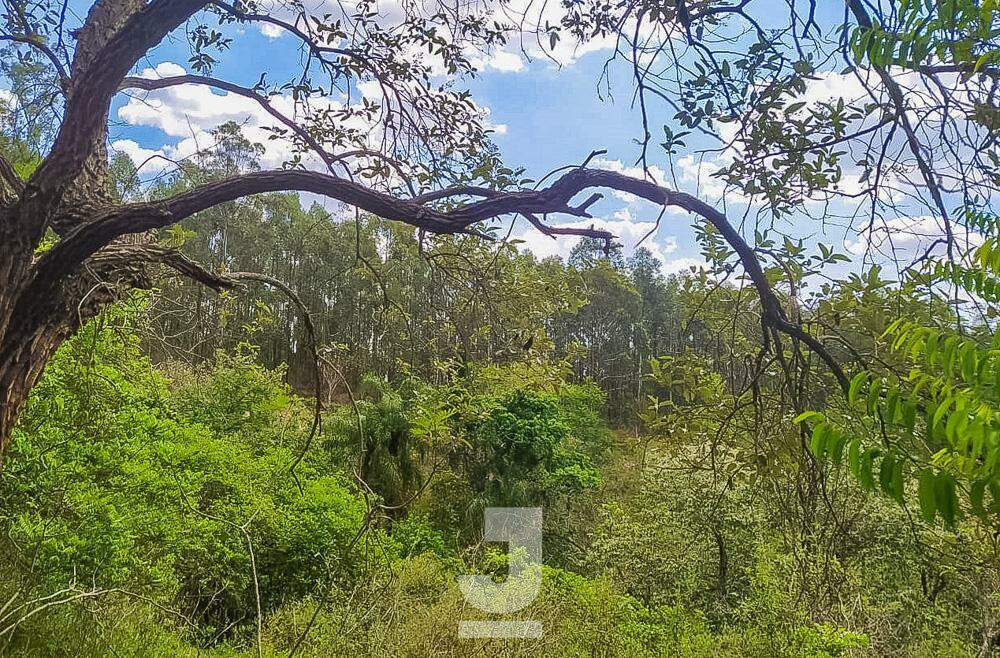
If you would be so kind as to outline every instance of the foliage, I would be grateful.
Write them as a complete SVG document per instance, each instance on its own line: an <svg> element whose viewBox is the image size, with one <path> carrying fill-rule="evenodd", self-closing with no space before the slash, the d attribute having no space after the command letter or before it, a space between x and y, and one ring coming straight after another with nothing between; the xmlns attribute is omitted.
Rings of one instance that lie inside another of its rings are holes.
<svg viewBox="0 0 1000 658"><path fill-rule="evenodd" d="M998 427L996 391L1000 373L996 360L997 336L989 323L951 326L943 322L930 324L902 316L887 325L879 338L886 350L897 356L899 367L861 370L851 380L847 397L850 408L845 418L829 418L818 412L803 413L797 420L813 422L811 450L819 459L828 458L835 465L846 463L865 490L879 489L901 503L913 493L922 515L929 523L939 516L950 525L967 509L988 524L1000 513L1000 434ZM905 290L913 295L922 287L931 298L956 294L986 306L987 317L995 316L994 277L1000 271L994 218L969 213L968 225L984 232L983 244L965 253L958 261L931 260L910 279ZM867 435L880 437L878 442L866 441ZM959 491L966 500L960 504Z"/></svg>
<svg viewBox="0 0 1000 658"><path fill-rule="evenodd" d="M931 0L910 0L902 3L885 21L877 21L867 28L860 27L851 34L851 45L858 59L866 59L876 65L899 65L918 69L929 61L934 60L960 65L961 69L972 73L997 64L1000 59L1000 50L996 43L996 4L990 0L967 0L944 2L935 2Z"/></svg>
<svg viewBox="0 0 1000 658"><path fill-rule="evenodd" d="M4 470L2 490L9 547L32 559L27 567L43 587L78 582L105 589L134 589L176 608L198 625L202 638L210 638L255 613L255 577L265 612L308 592L325 579L350 577L359 555L350 549L363 521L364 506L337 470L319 460L306 460L298 474L303 486L299 491L288 470L308 426L306 413L279 381L280 373L268 372L240 357L223 358L217 370L170 382L139 353L133 322L142 309L134 306L110 313L61 349L31 403L17 437L14 461Z"/></svg>

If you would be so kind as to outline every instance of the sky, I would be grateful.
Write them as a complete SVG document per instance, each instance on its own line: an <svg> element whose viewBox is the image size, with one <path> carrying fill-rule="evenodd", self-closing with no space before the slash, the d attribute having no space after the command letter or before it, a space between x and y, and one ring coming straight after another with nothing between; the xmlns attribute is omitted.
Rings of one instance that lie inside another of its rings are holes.
<svg viewBox="0 0 1000 658"><path fill-rule="evenodd" d="M597 87L609 52L599 43L589 46L591 52L572 52L567 46L558 55L563 64L558 66L544 56L527 56L514 45L480 62L482 71L468 85L477 104L488 113L488 120L495 130L494 139L509 167L526 167L528 177L537 178L557 167L582 162L593 150L607 150L590 165L643 175L636 165L641 124L639 112L633 105L630 70L619 66L610 68L610 89ZM200 87L184 86L146 94L120 95L112 108L111 142L115 149L128 153L147 175L156 175L168 163L148 157L159 152L177 160L209 144L208 131L226 121L240 122L249 138L267 144L264 166L279 166L288 154L268 140L263 126L275 123L249 100ZM238 48L222 57L212 75L251 87L266 70L270 80L288 79L298 68L298 52L295 38L273 29L251 25L238 27ZM720 156L698 156L695 152L710 145L696 136L688 137L688 153L675 158L669 183L723 208L738 222L746 205L707 174L726 163ZM654 227L660 208L642 201L611 194L590 209L596 218L571 224L611 229L629 254ZM666 273L679 272L704 263L694 238L691 216L671 210L643 245L659 259ZM886 237L877 231L853 235L839 226L827 226L802 213L785 222L781 229L810 243L820 240L858 256ZM138 74L154 77L184 73L190 53L185 40L171 37L148 55ZM835 71L823 71L807 93L812 102L845 96L849 101L863 93L856 80ZM565 237L554 240L518 223L513 235L540 257L568 254L576 239ZM889 230L913 227L931 236L939 231L935 217L916 215L890 218ZM648 159L654 176L667 183L670 165L665 154L653 148ZM662 105L653 112L651 129L656 139L665 123L678 128ZM921 237L910 236L907 248L919 249ZM841 11L841 3L819 3L825 9ZM275 99L276 106L285 101L292 112L290 99ZM834 13L825 18L835 22L840 16ZM850 208L838 207L838 213L850 212Z"/></svg>
<svg viewBox="0 0 1000 658"><path fill-rule="evenodd" d="M634 140L642 129L638 112L632 107L626 69L619 70L613 78L614 99L598 97L598 80L608 53L602 51L586 54L561 67L544 58L532 58L507 53L467 83L478 105L489 110L489 123L495 127L493 138L509 167L525 167L528 177L537 178L557 167L582 162L594 149L608 152L592 163L598 166L634 170L638 150ZM248 115L260 115L252 102L203 88L189 87L117 100L112 110L111 142L139 164L157 150L173 157L186 155L209 142L193 137L231 119L242 124ZM273 79L280 79L282 71L293 72L298 63L294 40L287 36L269 36L250 26L241 36L240 53L251 52L256 56L223 58L212 75L252 86L264 70L271 71ZM613 196L592 208L595 218L582 223L612 230L629 253L652 228L660 209L650 204L627 203ZM674 218L642 244L660 259L666 272L675 272L700 262L687 217ZM186 44L177 41L164 44L147 57L145 76L182 75L189 55ZM577 239L569 237L554 240L518 223L514 235L539 256L567 255ZM156 174L167 163L153 160L143 169ZM264 142L267 135L250 128L246 132ZM149 97L163 100L162 104L149 102ZM280 166L280 157L269 164ZM260 124L274 123L262 118Z"/></svg>

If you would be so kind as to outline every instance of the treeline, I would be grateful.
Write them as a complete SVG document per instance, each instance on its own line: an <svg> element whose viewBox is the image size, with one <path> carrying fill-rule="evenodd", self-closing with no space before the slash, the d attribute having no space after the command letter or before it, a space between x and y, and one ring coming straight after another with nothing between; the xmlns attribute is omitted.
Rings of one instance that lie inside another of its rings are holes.
<svg viewBox="0 0 1000 658"><path fill-rule="evenodd" d="M540 261L497 232L495 244L473 236L421 236L412 228L368 216L330 212L316 204L304 209L297 195L272 194L222 206L184 222L164 234L163 240L218 272L260 272L288 284L310 311L318 341L349 386L357 386L366 373L394 380L407 372L433 379L441 363L509 362L526 359L569 358L577 382L595 380L608 395L608 412L618 421L633 420L644 395L643 379L652 356L679 352L710 339L681 318L682 280L663 276L659 262L643 247L625 259L619 246L605 255L603 242L581 240L565 263L555 257ZM282 291L262 285L222 297L188 279L163 280L151 308L155 330L145 345L155 360L182 360L193 363L248 341L258 347L263 362L272 368L287 363L289 382L302 393L314 388L314 361L301 308ZM219 148L191 162L152 194L169 194L199 182L257 168L258 150L231 124L220 129ZM330 384L343 399L345 382L333 372Z"/></svg>
<svg viewBox="0 0 1000 658"><path fill-rule="evenodd" d="M9 655L254 655L432 655L787 656L983 656L992 651L997 577L994 536L973 517L950 528L921 525L893 499L866 494L844 470L826 470L813 458L789 417L789 381L775 361L742 389L733 389L706 353L661 357L652 366L655 400L643 412L645 431L613 434L598 413L605 395L595 386L573 384L568 362L531 360L447 366L435 384L410 375L393 382L370 374L354 392L356 403L330 406L320 434L310 440L311 401L291 393L282 370L264 368L249 345L194 368L175 360L154 366L141 350L150 321L148 299L139 298L92 323L60 352L28 408L0 484L4 530L2 598L11 603L0 628ZM456 584L462 573L505 573L506 555L480 540L485 506L540 505L544 510L544 571L542 595L523 613L546 624L544 642L460 639L457 622L474 616ZM711 308L739 309L738 290L713 295ZM738 360L759 352L744 333L731 356ZM722 332L732 318L703 314L706 331ZM810 392L830 386L814 378Z"/></svg>

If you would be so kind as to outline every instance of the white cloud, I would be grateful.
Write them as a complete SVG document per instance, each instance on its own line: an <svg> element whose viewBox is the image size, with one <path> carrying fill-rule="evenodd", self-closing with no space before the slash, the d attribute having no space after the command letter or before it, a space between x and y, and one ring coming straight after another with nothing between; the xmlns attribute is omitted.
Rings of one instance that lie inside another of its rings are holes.
<svg viewBox="0 0 1000 658"><path fill-rule="evenodd" d="M656 165L650 165L645 171L639 166L632 166L626 165L619 160L613 160L605 158L596 158L588 165L593 168L611 171L639 179L650 179L658 185L670 188L676 187L668 180L667 173L662 168ZM660 212L660 207L646 200L625 192L613 190L612 195L616 198L625 202L634 213ZM675 206L666 206L666 214L679 215L687 214L687 211Z"/></svg>
<svg viewBox="0 0 1000 658"><path fill-rule="evenodd" d="M747 197L712 174L726 166L728 158L725 154L721 156L709 157L696 157L692 155L684 155L677 160L676 169L679 173L679 180L693 195L712 201L725 200L730 203L743 203L747 202Z"/></svg>
<svg viewBox="0 0 1000 658"><path fill-rule="evenodd" d="M241 124L250 139L267 145L275 157L266 159L280 162L279 156L286 156L288 151L273 140L267 140L271 134L261 128L274 125L278 122L252 99L228 92L218 92L204 85L184 84L143 93L132 93L128 102L118 110L118 117L130 125L154 127L174 138L192 138L231 121ZM163 62L153 69L147 68L140 75L146 78L160 78L184 75L187 71L173 62ZM271 105L284 115L294 119L300 112L289 96L277 95L270 98ZM342 107L339 102L326 100L317 103L335 109Z"/></svg>
<svg viewBox="0 0 1000 658"><path fill-rule="evenodd" d="M281 37L285 34L285 30L281 27L270 23L260 23L260 30L263 35L270 39L276 39Z"/></svg>
<svg viewBox="0 0 1000 658"><path fill-rule="evenodd" d="M238 123L245 138L264 147L261 165L266 168L277 168L294 156L292 145L284 140L272 139L273 133L266 129L281 124L254 100L229 92L219 92L203 85L184 84L146 92L132 92L127 103L118 109L118 118L130 125L157 128L175 141L166 140L158 149L148 149L128 140L120 140L120 149L135 159L156 151L172 159L181 159L213 146L215 141L210 132L228 121ZM306 110L289 96L280 94L268 97L269 103L275 110L294 121L303 119ZM140 72L142 77L157 78L178 76L186 73L184 68L172 62L164 62ZM325 98L310 99L309 111L336 110L344 107L341 102ZM354 117L344 127L356 128L376 139L378 133L362 119ZM318 156L307 153L302 155L304 166L323 170L324 165ZM375 89L365 89L372 94Z"/></svg>
<svg viewBox="0 0 1000 658"><path fill-rule="evenodd" d="M692 268L696 270L701 269L709 269L709 264L704 260L699 258L685 257L680 257L675 259L671 259L664 262L662 266L662 272L666 275L685 273L691 272Z"/></svg>
<svg viewBox="0 0 1000 658"><path fill-rule="evenodd" d="M17 107L18 99L9 89L0 88L0 108L9 109L11 110Z"/></svg>
<svg viewBox="0 0 1000 658"><path fill-rule="evenodd" d="M525 64L522 58L519 54L507 51L501 50L486 56L479 64L480 68L506 73L513 73L522 72L525 68Z"/></svg>
<svg viewBox="0 0 1000 658"><path fill-rule="evenodd" d="M555 2L538 3L533 0L507 0L483 4L473 3L461 6L456 10L467 15L477 14L489 24L495 21L502 24L518 26L508 37L507 45L485 53L470 45L465 54L478 70L490 70L505 73L519 73L527 70L526 59L544 61L556 66L568 66L590 53L614 49L617 42L616 35L599 36L580 42L565 31L553 49L545 33L544 25L560 25L567 11L561 3ZM421 3L407 3L403 0L380 0L376 3L366 5L366 10L377 12L376 22L384 29L392 31L406 20L407 11L421 11ZM313 0L305 4L305 13L312 17L324 17L323 22L332 22L340 19L346 21L358 10L359 0ZM258 7L258 12L298 24L298 12L285 3L263 0ZM446 72L436 57L427 57L424 48L416 48L411 52L405 53L406 57L423 61L433 69L432 75L443 76ZM270 39L276 38L284 32L283 28L267 23L257 23L260 32ZM622 28L627 31L634 29L634 22L630 21ZM649 32L648 21L644 25L643 34Z"/></svg>
<svg viewBox="0 0 1000 658"><path fill-rule="evenodd" d="M577 228L592 228L606 230L613 234L622 245L626 256L632 254L639 247L646 248L659 260L666 270L677 261L667 257L679 248L675 236L657 236L654 230L656 226L654 221L637 221L627 207L616 212L609 218L594 218L559 224L558 227ZM565 259L580 240L580 236L548 236L529 225L514 237L524 243L521 247L533 253L540 259L555 256Z"/></svg>
<svg viewBox="0 0 1000 658"><path fill-rule="evenodd" d="M902 262L910 261L926 252L936 241L943 240L946 236L944 221L940 217L924 216L904 216L886 220L877 221L871 228L860 232L855 240L847 241L846 246L849 252L856 255L878 255ZM951 226L953 234L958 244L972 248L977 247L983 243L984 237L953 222ZM933 253L940 255L945 253L947 247L941 242L934 247Z"/></svg>
<svg viewBox="0 0 1000 658"><path fill-rule="evenodd" d="M324 172L327 168L320 157L310 152L296 154L289 140L275 139L270 127L281 126L278 120L254 100L238 94L215 90L205 85L183 84L147 92L135 91L118 111L118 117L128 125L157 128L169 138L160 143L147 146L128 139L117 140L114 144L116 149L127 154L138 164L146 163L140 173L146 179L174 168L170 160L179 161L213 148L216 141L211 131L228 122L235 122L246 139L263 147L263 153L259 158L261 167L267 169L279 168L299 154L303 167ZM293 101L290 95L276 94L268 97L268 102L276 111L301 125L311 113L345 108L344 102L322 97L310 98L308 108ZM339 128L352 129L365 136L371 150L379 150L383 130L378 120L370 121L357 115L345 120L338 120ZM148 68L139 73L142 77L154 79L184 75L186 69L172 62L163 62L152 68ZM359 83L359 91L366 98L377 103L383 101L383 89L376 81ZM490 107L479 107L484 126L498 134L506 134L508 125L490 121Z"/></svg>

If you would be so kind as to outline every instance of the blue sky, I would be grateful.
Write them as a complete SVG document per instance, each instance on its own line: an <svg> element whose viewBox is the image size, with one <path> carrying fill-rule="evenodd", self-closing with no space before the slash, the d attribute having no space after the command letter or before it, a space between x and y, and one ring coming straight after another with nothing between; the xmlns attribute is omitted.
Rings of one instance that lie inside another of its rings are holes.
<svg viewBox="0 0 1000 658"><path fill-rule="evenodd" d="M631 105L631 88L627 83L629 71L620 67L612 79L614 100L599 98L597 84L607 53L599 52L587 54L568 66L558 67L544 58L522 63L524 69L516 72L484 71L468 83L477 104L490 110L489 121L500 128L494 137L508 165L526 167L529 177L538 177L559 166L581 162L592 150L608 150L602 159L633 166L639 152L635 140L642 130L638 112ZM264 69L270 72L270 79L279 80L295 72L298 56L291 38L270 39L251 27L241 36L240 53L254 53L254 57L224 57L212 75L252 86ZM190 116L191 126L165 132L153 116L123 117L119 112L130 100L120 96L112 110L111 141L131 140L144 149L156 150L185 140L181 134L203 126L197 110L206 109L203 101ZM622 200L611 197L592 208L596 217L605 218L619 228L627 251L651 228L659 209L647 204L625 204ZM686 217L672 216L646 244L671 269L685 268L698 253ZM550 240L520 227L516 233L541 255L569 253L573 239ZM169 61L185 67L189 54L185 45L177 40L163 45L148 56L146 64L150 69ZM666 167L666 161L655 153L649 162ZM221 106L227 105L227 98L216 92L213 99ZM144 156L131 152L133 159L141 161Z"/></svg>
<svg viewBox="0 0 1000 658"><path fill-rule="evenodd" d="M509 166L524 166L531 177L538 177L556 167L580 162L594 149L608 150L596 166L623 169L633 167L640 151L634 139L641 134L640 116L632 104L631 71L621 65L611 68L612 99L599 97L598 84L609 50L600 50L574 58L563 52L567 64L559 67L541 56L529 61L514 47L502 56L484 62L483 71L468 84L478 105L489 110L489 122L499 127L495 139ZM111 142L140 163L155 151L182 158L203 145L206 131L226 120L242 121L256 110L249 101L205 90L177 88L134 98L119 97L112 110ZM266 70L270 81L287 80L298 71L298 50L292 36L264 35L257 26L229 27L239 33L234 50L223 54L212 75L251 87ZM695 135L687 138L689 154L674 161L677 186L726 209L737 224L747 207L736 195L723 190L707 176L723 162L710 156L704 163L695 152L712 144ZM657 232L645 243L663 263L666 271L677 271L701 262L690 225L692 218L676 212L667 212ZM597 223L619 234L628 252L652 227L660 208L610 195L592 208ZM826 227L826 236L817 218L801 214L782 224L781 230L812 242L817 239L859 252L869 244L835 223ZM184 40L175 36L150 53L143 66L147 75L176 75L188 66L189 48ZM856 80L829 70L809 89L814 98L858 97ZM574 240L563 238L556 242L522 226L514 234L541 256L567 254ZM661 105L653 107L650 126L656 143L663 123L679 128L672 119L673 112ZM820 3L821 11L831 12L819 19L828 26L840 20L841 3ZM668 169L667 157L655 147L650 150L649 164L665 173ZM892 218L888 221L934 224L935 218ZM830 208L840 214L851 212L841 201ZM264 132L250 128L247 134L263 138ZM266 164L280 165L281 153L274 153L274 161ZM753 225L744 230L752 236Z"/></svg>

